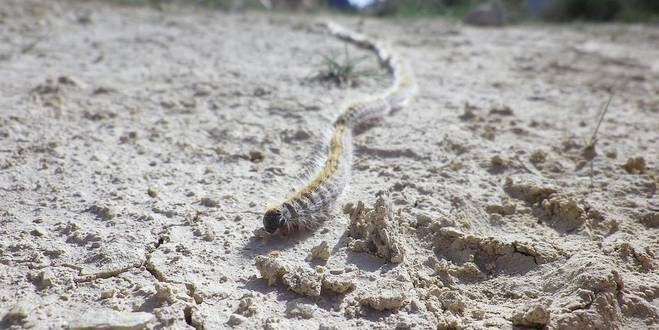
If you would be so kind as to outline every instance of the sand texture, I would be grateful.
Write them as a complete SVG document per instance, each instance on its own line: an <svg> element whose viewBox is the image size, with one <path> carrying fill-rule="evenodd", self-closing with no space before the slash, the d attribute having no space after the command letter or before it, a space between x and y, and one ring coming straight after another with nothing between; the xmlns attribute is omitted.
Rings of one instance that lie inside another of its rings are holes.
<svg viewBox="0 0 659 330"><path fill-rule="evenodd" d="M636 25L525 25L483 30L441 19L401 20L256 12L232 13L189 7L132 7L92 1L4 0L0 4L0 328L145 329L181 328L214 329L232 327L244 329L451 328L651 329L659 327L659 46L659 27ZM289 193L326 141L328 131L345 101L378 93L390 84L390 78L369 52L348 46L349 56L360 59L358 81L342 86L313 80L326 53L343 54L344 43L323 32L314 22L327 18L387 42L412 65L420 91L408 106L354 135L353 171L348 190L341 196L332 217L315 231L273 237L260 230L264 208ZM614 95L594 144L589 144L600 109Z"/></svg>

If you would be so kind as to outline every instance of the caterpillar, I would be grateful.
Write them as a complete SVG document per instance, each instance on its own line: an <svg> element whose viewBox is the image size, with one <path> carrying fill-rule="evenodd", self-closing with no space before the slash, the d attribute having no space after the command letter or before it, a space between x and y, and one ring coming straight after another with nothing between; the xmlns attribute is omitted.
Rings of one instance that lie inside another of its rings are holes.
<svg viewBox="0 0 659 330"><path fill-rule="evenodd" d="M392 52L383 43L370 39L364 35L349 30L332 22L326 22L321 25L332 35L356 46L373 52L377 57L381 65L387 68L393 79L391 86L380 95L348 103L335 121L332 134L324 156L318 169L310 178L307 183L298 188L283 201L269 206L263 215L263 228L272 235L278 230L285 232L302 228L313 229L329 216L336 201L346 187L350 176L352 161L352 135L354 130L361 125L380 118L387 114L400 109L406 105L417 90L414 78L406 63Z"/></svg>

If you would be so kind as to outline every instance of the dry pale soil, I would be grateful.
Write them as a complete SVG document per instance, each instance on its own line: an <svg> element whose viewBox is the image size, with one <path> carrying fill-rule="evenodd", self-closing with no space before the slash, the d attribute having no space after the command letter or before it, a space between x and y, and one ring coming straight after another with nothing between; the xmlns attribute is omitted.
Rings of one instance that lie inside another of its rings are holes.
<svg viewBox="0 0 659 330"><path fill-rule="evenodd" d="M333 216L315 231L271 237L258 230L265 205L287 194L324 144L330 125L346 101L380 92L390 80L370 53L347 46L362 73L353 87L315 81L324 54L343 53L345 45L315 25L327 16L254 12L225 13L197 7L134 7L94 1L3 0L0 4L0 328L116 328L293 328L316 329L376 328L465 328L638 329L659 327L659 200L657 196L659 153L659 27L639 25L520 25L494 29L475 28L442 19L396 20L333 16L338 23L389 42L412 65L420 91L407 108L386 117L354 137L354 165L349 187L339 201ZM610 95L614 96L594 140L599 113Z"/></svg>

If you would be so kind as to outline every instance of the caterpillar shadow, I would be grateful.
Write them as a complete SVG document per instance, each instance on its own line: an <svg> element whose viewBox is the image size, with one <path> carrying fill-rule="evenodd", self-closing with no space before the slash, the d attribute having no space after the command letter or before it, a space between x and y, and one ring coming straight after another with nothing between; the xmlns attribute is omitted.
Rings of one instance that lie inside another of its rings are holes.
<svg viewBox="0 0 659 330"><path fill-rule="evenodd" d="M243 254L250 257L266 254L272 251L284 251L295 247L302 243L314 234L318 230L303 230L299 231L293 232L285 236L277 233L271 235L267 235L263 237L251 236L242 248Z"/></svg>

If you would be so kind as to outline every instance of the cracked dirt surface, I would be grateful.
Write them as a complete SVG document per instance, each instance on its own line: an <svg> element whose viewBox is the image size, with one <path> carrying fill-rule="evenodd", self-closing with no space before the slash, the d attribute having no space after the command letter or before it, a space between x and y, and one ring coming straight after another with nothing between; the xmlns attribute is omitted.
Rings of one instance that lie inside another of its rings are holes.
<svg viewBox="0 0 659 330"><path fill-rule="evenodd" d="M272 238L257 231L265 204L286 192L315 152L343 100L381 90L389 82L370 54L350 48L351 55L366 58L359 65L372 72L351 89L310 81L324 53L343 51L343 44L318 30L312 17L257 13L230 14L187 7L157 9L119 6L98 2L5 0L0 6L0 275L0 328L268 328L344 328L349 327L412 328L656 328L659 324L659 250L659 206L657 195L659 153L659 27L627 25L518 26L492 30L474 29L443 20L397 21L334 17L341 23L391 42L394 48L410 60L421 90L410 106L355 137L355 173L334 217L315 232ZM592 170L584 149L609 92L615 95L599 132Z"/></svg>

